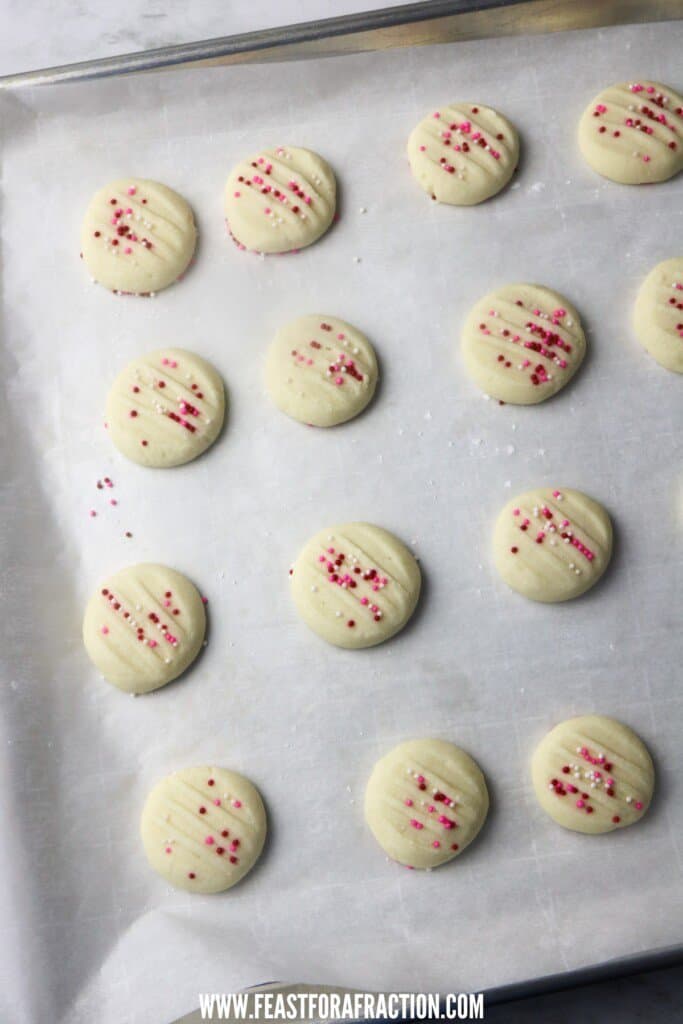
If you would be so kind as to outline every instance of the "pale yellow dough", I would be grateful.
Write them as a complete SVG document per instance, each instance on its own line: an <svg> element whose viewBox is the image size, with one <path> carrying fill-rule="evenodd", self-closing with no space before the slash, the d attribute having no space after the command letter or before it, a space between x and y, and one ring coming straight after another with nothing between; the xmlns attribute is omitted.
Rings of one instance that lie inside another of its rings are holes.
<svg viewBox="0 0 683 1024"><path fill-rule="evenodd" d="M144 563L125 568L101 584L87 605L83 623L83 639L90 658L107 681L125 692L140 694L162 687L183 673L196 658L202 646L206 627L204 604L198 591L187 578L174 570L158 564Z"/></svg>
<svg viewBox="0 0 683 1024"><path fill-rule="evenodd" d="M161 780L150 792L142 812L141 837L150 866L176 888L199 893L216 893L232 887L250 871L261 854L267 831L266 813L259 793L253 784L240 774L216 766L198 766L177 771Z"/></svg>
<svg viewBox="0 0 683 1024"><path fill-rule="evenodd" d="M519 155L519 140L516 130L508 120L496 111L480 104L456 103L441 107L424 118L415 128L409 138L407 152L413 174L424 190L434 199L442 203L467 206L477 204L497 194L509 181L517 166Z"/></svg>
<svg viewBox="0 0 683 1024"><path fill-rule="evenodd" d="M561 826L578 832L594 834L609 832L635 823L646 813L652 798L654 787L654 767L647 749L641 740L630 728L611 718L598 715L587 715L563 721L548 733L534 752L531 769L534 789L542 808Z"/></svg>
<svg viewBox="0 0 683 1024"><path fill-rule="evenodd" d="M266 364L266 385L272 400L286 414L303 423L324 427L340 424L359 414L371 400L375 390L378 373L376 357L370 342L356 328L342 320L326 315L315 314L301 317L280 328L269 349Z"/></svg>
<svg viewBox="0 0 683 1024"><path fill-rule="evenodd" d="M585 110L579 122L578 137L581 152L590 166L604 177L623 184L639 184L665 181L683 169L683 97L661 83L643 80L611 85L595 97Z"/></svg>
<svg viewBox="0 0 683 1024"><path fill-rule="evenodd" d="M365 813L366 821L377 841L391 859L413 868L430 869L447 862L460 854L477 836L487 816L489 800L485 779L479 767L469 755L453 744L435 739L416 739L398 745L376 764L370 777L365 794Z"/></svg>
<svg viewBox="0 0 683 1024"><path fill-rule="evenodd" d="M128 364L115 381L107 398L106 419L110 435L117 448L130 459L144 466L157 467L177 466L196 458L214 442L221 430L225 412L225 390L221 378L211 365L192 353L181 349L169 348L153 352Z"/></svg>
<svg viewBox="0 0 683 1024"><path fill-rule="evenodd" d="M581 492L567 488L542 487L518 496L507 503L497 519L493 539L494 562L504 581L512 588L528 598L541 602L559 602L578 597L598 582L609 564L612 551L612 526L608 514L600 504Z"/></svg>
<svg viewBox="0 0 683 1024"><path fill-rule="evenodd" d="M651 270L642 284L637 297L634 312L634 327L641 343L654 359L672 372L683 373L683 257L676 257L661 262Z"/></svg>
<svg viewBox="0 0 683 1024"><path fill-rule="evenodd" d="M362 522L326 528L312 537L299 555L291 570L291 590L298 612L309 627L330 643L340 647L355 649L373 646L390 638L404 627L415 609L420 592L421 576L417 561L401 541L382 528Z"/></svg>
<svg viewBox="0 0 683 1024"><path fill-rule="evenodd" d="M470 310L462 332L462 352L467 372L485 393L507 403L526 405L539 403L562 389L574 375L583 361L586 349L586 340L577 311L562 295L546 287L533 284L510 284L502 287L486 295Z"/></svg>
<svg viewBox="0 0 683 1024"><path fill-rule="evenodd" d="M318 154L306 149L294 147L280 147L261 152L235 165L226 182L224 201L227 225L234 239L246 249L264 253L281 253L300 249L315 242L327 231L333 220L336 208L336 180L332 169Z"/></svg>
<svg viewBox="0 0 683 1024"><path fill-rule="evenodd" d="M95 194L87 209L81 232L81 250L83 259L92 279L114 292L124 294L151 295L167 287L179 279L187 268L195 252L197 232L191 208L181 196L166 186L146 179L126 178L110 183Z"/></svg>

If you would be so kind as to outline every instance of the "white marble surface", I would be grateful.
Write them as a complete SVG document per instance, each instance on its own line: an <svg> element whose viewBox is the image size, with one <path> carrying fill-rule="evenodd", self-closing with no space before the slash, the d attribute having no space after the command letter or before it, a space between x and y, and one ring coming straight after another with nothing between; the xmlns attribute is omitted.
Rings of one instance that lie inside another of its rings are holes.
<svg viewBox="0 0 683 1024"><path fill-rule="evenodd" d="M392 5L376 0L226 0L197 0L193 3L174 0L121 0L116 4L78 0L2 0L3 23L11 28L0 32L0 74L7 74L78 61L117 55L160 46L191 42L214 37L354 13L406 3L411 0L392 0Z"/></svg>

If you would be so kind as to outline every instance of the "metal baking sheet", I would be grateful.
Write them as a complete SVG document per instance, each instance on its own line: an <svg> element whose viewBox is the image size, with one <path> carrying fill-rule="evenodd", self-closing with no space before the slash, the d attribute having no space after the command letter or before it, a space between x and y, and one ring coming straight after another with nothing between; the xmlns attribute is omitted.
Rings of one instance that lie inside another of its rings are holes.
<svg viewBox="0 0 683 1024"><path fill-rule="evenodd" d="M629 315L638 282L653 264L680 249L681 181L638 191L603 182L581 163L574 126L585 103L603 84L641 71L679 87L680 25L661 24L540 38L504 39L267 67L205 69L2 95L2 215L5 475L2 538L7 547L0 762L3 786L0 896L8 940L2 988L7 1020L163 1022L195 1006L197 991L238 988L270 977L373 988L477 988L499 986L680 942L681 812L679 754L681 459L679 381L648 359L632 336ZM274 830L264 862L236 891L215 899L171 893L148 871L137 840L137 817L147 789L160 775L183 764L214 760L244 771L260 784ZM287 567L310 532L346 518L370 518L401 534L421 558L427 584L420 612L406 632L386 647L362 653L328 649L298 622L288 596ZM79 635L82 606L97 579L122 565L145 558L166 561L191 575L210 599L212 637L199 665L186 679L149 698L132 701L101 683L84 658ZM362 789L375 757L408 735L451 737L478 758L492 783L492 817L477 844L454 864L425 876L387 863L362 824ZM571 388L541 408L515 409L485 402L465 378L456 353L459 324L472 301L489 288L514 278L543 281L575 301L589 330L591 355ZM659 798L641 827L597 840L561 832L538 811L528 786L528 754L546 729L563 716L591 709L618 715L638 729L658 760ZM100 425L104 396L115 371L140 351L166 342L194 347L224 373L231 395L230 424L219 445L195 465L153 475L118 458ZM595 592L565 608L526 604L497 581L488 556L491 523L500 505L516 490L553 481L586 489L610 508L619 540L613 569ZM152 300L116 299L90 284L77 258L80 213L96 186L131 170L167 181L192 201L202 231L197 263L183 283ZM220 190L231 163L250 149L283 141L316 147L336 167L342 190L341 219L324 241L297 256L264 260L236 251L224 234ZM332 432L316 432L282 419L262 392L263 353L278 324L309 309L335 312L364 328L379 350L384 383L364 417ZM406 135L423 112L459 94L500 107L521 129L525 154L516 181L500 198L470 211L435 208L413 184L403 154ZM105 506L94 484L105 474L113 478L118 507Z"/></svg>

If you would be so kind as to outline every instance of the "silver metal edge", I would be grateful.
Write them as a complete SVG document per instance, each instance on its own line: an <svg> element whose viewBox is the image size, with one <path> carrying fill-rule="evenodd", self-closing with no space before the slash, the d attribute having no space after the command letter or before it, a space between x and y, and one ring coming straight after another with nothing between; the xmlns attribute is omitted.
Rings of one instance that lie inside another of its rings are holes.
<svg viewBox="0 0 683 1024"><path fill-rule="evenodd" d="M440 18L521 4L529 0L425 0L421 2L284 26L181 44L21 73L0 76L0 88L90 79L219 61L239 56L243 58L256 57L265 51L287 47L311 45L313 53L316 44L345 36L368 32L376 32Z"/></svg>
<svg viewBox="0 0 683 1024"><path fill-rule="evenodd" d="M683 18L683 0L504 0L425 0L417 3L178 45L44 69L0 76L0 91L19 87L98 79L107 77L183 67L299 59L500 35L559 31L645 21L672 20Z"/></svg>

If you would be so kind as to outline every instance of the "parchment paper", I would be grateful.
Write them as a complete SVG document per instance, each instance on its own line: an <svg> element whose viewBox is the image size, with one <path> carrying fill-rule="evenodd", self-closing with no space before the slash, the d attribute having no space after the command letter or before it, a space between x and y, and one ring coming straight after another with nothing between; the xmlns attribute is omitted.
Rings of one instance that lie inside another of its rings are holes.
<svg viewBox="0 0 683 1024"><path fill-rule="evenodd" d="M286 65L181 72L2 96L3 421L5 574L1 760L2 1020L159 1024L197 1005L197 994L276 979L407 990L490 986L681 940L681 521L681 381L645 355L629 320L638 283L654 263L681 252L683 179L639 190L604 182L582 163L574 139L579 112L603 84L645 74L680 89L681 23L516 40L501 40ZM209 899L172 892L148 869L138 837L138 815L150 785L177 766L220 763L251 776L267 800L272 836L260 866L234 891ZM352 517L378 522L414 545L427 581L419 613L400 637L375 651L346 652L328 647L298 621L288 591L288 566L311 532ZM492 810L484 833L461 859L433 873L411 872L387 862L362 822L363 787L374 761L398 741L420 734L448 737L475 755L491 782ZM79 639L82 609L99 578L143 559L166 562L190 575L209 599L211 643L186 678L147 698L130 699L99 680ZM581 309L591 352L573 385L543 406L517 409L486 401L466 377L456 351L460 325L471 303L488 289L514 279L545 282ZM565 716L595 710L620 717L641 733L657 760L658 794L651 812L639 827L597 838L564 832L542 814L529 791L528 759L542 733ZM208 456L182 469L151 472L128 463L112 448L101 421L108 384L130 357L166 343L194 348L223 372L232 397L228 428ZM491 568L491 522L509 496L541 482L583 488L610 508L618 533L613 567L596 591L566 606L539 606L507 590ZM77 256L80 219L90 195L104 182L129 173L154 177L180 190L196 210L202 238L195 264L183 282L152 300L114 297L91 283ZM224 232L221 188L233 161L259 147L283 143L311 146L329 159L341 182L341 220L322 242L296 256L263 259L237 251ZM382 387L367 415L334 431L313 430L287 420L268 402L262 382L264 352L278 324L308 311L337 313L367 332L382 359ZM411 180L404 143L418 117L457 97L498 106L521 129L524 156L514 185L498 198L472 210L436 207ZM105 474L115 490L95 488Z"/></svg>

